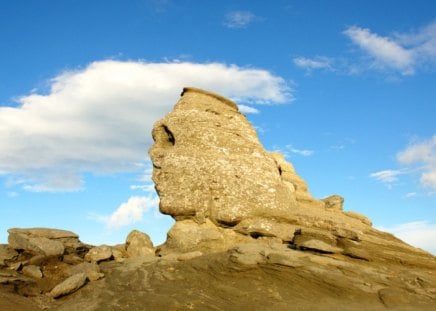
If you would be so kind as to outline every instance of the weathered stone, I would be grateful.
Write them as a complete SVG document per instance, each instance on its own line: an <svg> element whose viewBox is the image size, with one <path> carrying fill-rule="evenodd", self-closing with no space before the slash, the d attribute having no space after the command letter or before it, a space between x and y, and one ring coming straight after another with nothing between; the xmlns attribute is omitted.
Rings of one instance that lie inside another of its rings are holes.
<svg viewBox="0 0 436 311"><path fill-rule="evenodd" d="M54 287L50 292L48 295L53 298L58 298L58 297L70 294L74 292L80 288L86 283L87 277L86 273L78 273L68 278Z"/></svg>
<svg viewBox="0 0 436 311"><path fill-rule="evenodd" d="M324 207L324 202L315 199L309 192L308 187L306 183L296 172L292 164L286 161L281 153L275 152L269 154L276 162L281 178L283 184L293 193L295 193L295 199L300 206Z"/></svg>
<svg viewBox="0 0 436 311"><path fill-rule="evenodd" d="M338 195L334 195L330 196L321 200L322 201L326 204L325 205L326 208L340 211L343 209L343 205L344 201L343 197L342 197Z"/></svg>
<svg viewBox="0 0 436 311"><path fill-rule="evenodd" d="M18 256L18 254L14 249L9 246L4 244L0 244L0 267L3 266L7 266L7 263L10 262L14 261Z"/></svg>
<svg viewBox="0 0 436 311"><path fill-rule="evenodd" d="M301 252L290 250L286 250L288 251L273 251L269 252L266 258L267 263L281 265L296 268L304 266L306 264L305 259L304 261L305 256L301 254Z"/></svg>
<svg viewBox="0 0 436 311"><path fill-rule="evenodd" d="M360 220L363 223L369 226L372 226L372 222L365 216L355 212L350 211L346 211L345 214L350 217Z"/></svg>
<svg viewBox="0 0 436 311"><path fill-rule="evenodd" d="M42 254L46 256L61 256L64 252L64 246L60 241L52 240L48 238L39 236L35 237L21 233L9 230L8 242L11 247L17 250L25 250L31 253L36 254Z"/></svg>
<svg viewBox="0 0 436 311"><path fill-rule="evenodd" d="M40 267L33 265L27 265L22 268L22 271L23 275L37 279L39 279L43 277Z"/></svg>
<svg viewBox="0 0 436 311"><path fill-rule="evenodd" d="M177 260L182 261L184 261L192 259L203 255L204 254L200 251L192 251L194 252L190 252L182 254L177 257Z"/></svg>
<svg viewBox="0 0 436 311"><path fill-rule="evenodd" d="M343 252L343 254L352 258L359 259L363 260L370 261L370 255L365 249L354 247L348 246L350 247L345 248Z"/></svg>
<svg viewBox="0 0 436 311"><path fill-rule="evenodd" d="M101 245L103 246L98 246L91 249L90 249L88 253L86 254L84 259L89 262L99 262L101 261L110 259L112 256L112 249L111 247L106 245Z"/></svg>
<svg viewBox="0 0 436 311"><path fill-rule="evenodd" d="M156 253L160 255L165 255L169 252L176 252L185 253L197 250L204 252L215 252L227 250L237 244L251 240L251 238L235 233L233 230L221 228L215 225L208 219L203 223L199 224L192 220L187 219L182 221L177 221L175 225L169 230L166 243L162 246L158 248Z"/></svg>
<svg viewBox="0 0 436 311"><path fill-rule="evenodd" d="M272 219L268 218L261 218L247 218L243 220L236 226L234 228L235 231L243 234L248 235L254 238L263 237L278 237L283 241L288 242L292 241L294 237L294 233L297 228L297 226Z"/></svg>
<svg viewBox="0 0 436 311"><path fill-rule="evenodd" d="M154 254L154 249L153 244L149 236L146 234L137 230L132 230L127 237L126 242L126 250L129 257L140 257L145 255Z"/></svg>
<svg viewBox="0 0 436 311"><path fill-rule="evenodd" d="M357 232L353 230L345 228L334 228L332 231L332 233L336 236L340 238L344 238L355 241L360 241L359 232Z"/></svg>
<svg viewBox="0 0 436 311"><path fill-rule="evenodd" d="M68 254L63 256L63 262L74 265L79 264L83 262L83 258L79 256L76 254Z"/></svg>
<svg viewBox="0 0 436 311"><path fill-rule="evenodd" d="M267 262L266 261L265 245L258 243L244 243L246 244L241 244L235 247L229 251L231 261L243 265L247 265L249 266Z"/></svg>
<svg viewBox="0 0 436 311"><path fill-rule="evenodd" d="M120 244L112 247L112 254L115 261L119 262L123 262L124 260L124 259L129 257L126 250L126 245L124 244Z"/></svg>
<svg viewBox="0 0 436 311"><path fill-rule="evenodd" d="M18 271L22 268L23 264L22 262L12 262L8 264L8 268L12 270Z"/></svg>
<svg viewBox="0 0 436 311"><path fill-rule="evenodd" d="M94 262L83 262L76 265L72 266L68 269L68 272L70 276L80 273L84 273L88 274L91 271L97 272L99 273L100 272L100 268L98 264Z"/></svg>
<svg viewBox="0 0 436 311"><path fill-rule="evenodd" d="M325 253L338 253L343 251L341 248L330 245L320 240L312 239L311 239L298 244L299 249L304 250L311 250L320 252Z"/></svg>
<svg viewBox="0 0 436 311"><path fill-rule="evenodd" d="M42 228L12 228L8 230L9 235L10 234L21 234L32 237L44 237L50 239L73 238L77 239L78 235L70 231L62 230L58 229Z"/></svg>
<svg viewBox="0 0 436 311"><path fill-rule="evenodd" d="M335 246L337 244L336 237L329 231L317 229L307 228L300 228L295 231L294 236L293 243L297 245L298 246L302 244L304 242L310 240L319 240L329 245Z"/></svg>
<svg viewBox="0 0 436 311"><path fill-rule="evenodd" d="M95 281L104 277L104 273L102 273L98 264L94 262L88 263L90 262L83 262L76 265L72 266L68 269L68 273L70 276L81 273L85 273L89 281Z"/></svg>

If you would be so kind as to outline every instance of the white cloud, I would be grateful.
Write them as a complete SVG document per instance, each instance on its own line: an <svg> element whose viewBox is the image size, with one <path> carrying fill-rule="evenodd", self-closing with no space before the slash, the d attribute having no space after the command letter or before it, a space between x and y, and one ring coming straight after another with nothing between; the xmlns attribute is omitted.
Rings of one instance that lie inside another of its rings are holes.
<svg viewBox="0 0 436 311"><path fill-rule="evenodd" d="M155 196L151 196L147 197L143 196L131 196L127 202L121 204L116 211L109 216L104 219L106 224L109 229L118 229L123 226L129 225L135 223L140 222L143 218L144 213L153 208L157 208L159 202L159 198Z"/></svg>
<svg viewBox="0 0 436 311"><path fill-rule="evenodd" d="M240 104L238 105L240 112L247 114L258 114L260 111L257 109L253 107L245 105Z"/></svg>
<svg viewBox="0 0 436 311"><path fill-rule="evenodd" d="M436 134L433 137L427 140L414 142L405 149L397 154L397 159L401 164L412 165L418 165L418 169L421 175L420 177L420 181L423 186L431 189L436 191Z"/></svg>
<svg viewBox="0 0 436 311"><path fill-rule="evenodd" d="M225 18L224 25L229 28L245 28L251 23L257 19L255 15L252 12L248 11L231 11L225 15Z"/></svg>
<svg viewBox="0 0 436 311"><path fill-rule="evenodd" d="M348 28L343 32L372 59L372 67L381 70L389 69L397 71L404 75L414 74L418 68L433 68L436 63L436 22L433 22L416 32L404 33L396 33L389 37L379 35L365 28L354 26Z"/></svg>
<svg viewBox="0 0 436 311"><path fill-rule="evenodd" d="M294 58L293 61L295 65L306 70L310 72L314 70L324 69L329 70L333 70L332 64L333 60L331 58L320 56L314 58L298 57Z"/></svg>
<svg viewBox="0 0 436 311"><path fill-rule="evenodd" d="M401 73L406 75L414 73L413 64L414 66L413 52L403 47L392 39L387 37L380 36L370 31L369 29L353 26L346 29L343 33L346 35L356 44L373 58L375 67L383 69L387 67L393 69L399 70Z"/></svg>
<svg viewBox="0 0 436 311"><path fill-rule="evenodd" d="M194 86L214 91L244 103L259 104L277 104L292 101L291 89L283 79L265 70L241 67L217 63L202 64L185 62L179 63L165 63L127 62L108 60L92 63L84 69L64 72L51 80L50 91L46 94L32 94L18 98L19 107L0 107L0 175L5 175L9 184L21 185L25 189L31 191L73 191L83 188L82 173L103 174L113 174L140 170L146 158L147 150L152 142L151 131L153 123L170 110L176 102L183 86Z"/></svg>
<svg viewBox="0 0 436 311"><path fill-rule="evenodd" d="M371 177L381 182L388 184L395 182L398 180L398 176L402 174L404 174L404 172L400 170L382 170L384 171L374 172L376 173L371 173L370 176Z"/></svg>
<svg viewBox="0 0 436 311"><path fill-rule="evenodd" d="M436 256L436 224L430 223L427 221L418 221L414 222L406 223L388 227L381 227L378 229L390 232L406 242L412 245L423 249L432 253Z"/></svg>

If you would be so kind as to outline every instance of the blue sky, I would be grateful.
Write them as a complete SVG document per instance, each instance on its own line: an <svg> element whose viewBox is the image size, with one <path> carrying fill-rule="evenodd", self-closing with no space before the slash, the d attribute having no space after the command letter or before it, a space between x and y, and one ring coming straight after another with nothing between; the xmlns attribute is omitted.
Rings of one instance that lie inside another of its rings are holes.
<svg viewBox="0 0 436 311"><path fill-rule="evenodd" d="M345 209L357 211L370 217L376 227L392 232L413 244L436 254L436 1L366 1L186 1L164 0L100 1L71 1L26 0L0 2L0 243L6 243L8 227L56 227L74 231L86 242L94 244L121 244L133 228L149 233L156 244L162 243L173 220L158 213L156 196L150 178L151 166L146 153L150 145L152 124L170 110L177 100L183 86L197 86L217 92L234 99L257 129L262 142L268 150L281 150L308 184L313 195L320 198L334 193L345 197Z"/></svg>

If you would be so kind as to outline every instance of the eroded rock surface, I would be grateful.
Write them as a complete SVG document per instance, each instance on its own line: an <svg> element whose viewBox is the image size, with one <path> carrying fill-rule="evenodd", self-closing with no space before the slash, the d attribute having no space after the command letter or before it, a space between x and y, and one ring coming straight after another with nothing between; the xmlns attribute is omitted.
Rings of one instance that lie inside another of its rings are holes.
<svg viewBox="0 0 436 311"><path fill-rule="evenodd" d="M433 310L436 303L436 259L431 254L408 245L390 234L376 230L368 217L344 209L344 200L339 194L316 200L310 193L307 185L280 153L268 153L260 143L253 128L230 100L203 90L186 88L173 111L156 123L153 132L155 143L150 151L154 167L153 176L160 199L160 210L176 219L165 244L154 247L147 235L136 230L130 233L124 245L91 247L80 242L74 233L52 229L10 229L9 245L0 245L0 308L23 310L91 311L102 310L244 310Z"/></svg>

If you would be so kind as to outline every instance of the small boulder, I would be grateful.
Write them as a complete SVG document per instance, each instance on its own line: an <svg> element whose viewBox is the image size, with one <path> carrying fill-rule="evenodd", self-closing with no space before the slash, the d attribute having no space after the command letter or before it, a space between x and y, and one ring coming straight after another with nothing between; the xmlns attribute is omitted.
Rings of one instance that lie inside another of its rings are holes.
<svg viewBox="0 0 436 311"><path fill-rule="evenodd" d="M338 195L332 195L328 197L321 200L322 201L325 203L325 208L328 209L336 210L341 211L343 208L344 198Z"/></svg>
<svg viewBox="0 0 436 311"><path fill-rule="evenodd" d="M103 246L98 246L90 249L88 253L86 254L84 259L89 262L95 262L97 263L101 261L110 259L112 256L112 249L111 247L106 245L101 245Z"/></svg>
<svg viewBox="0 0 436 311"><path fill-rule="evenodd" d="M39 266L34 265L23 266L22 271L23 275L36 279L40 279L44 276L43 275Z"/></svg>
<svg viewBox="0 0 436 311"><path fill-rule="evenodd" d="M200 251L192 251L194 252L190 252L182 254L177 257L177 260L182 261L184 261L192 259L203 255L204 254Z"/></svg>
<svg viewBox="0 0 436 311"><path fill-rule="evenodd" d="M54 287L50 292L48 295L50 297L55 298L69 294L74 292L80 288L86 283L87 277L86 273L78 273L68 278Z"/></svg>
<svg viewBox="0 0 436 311"><path fill-rule="evenodd" d="M153 244L149 236L146 234L137 230L132 230L127 237L126 242L126 250L129 257L139 257L154 254L154 249Z"/></svg>

